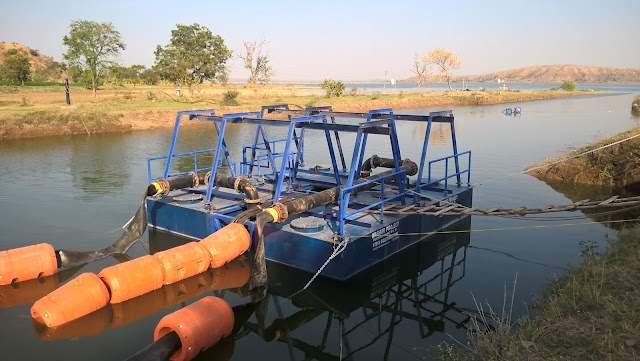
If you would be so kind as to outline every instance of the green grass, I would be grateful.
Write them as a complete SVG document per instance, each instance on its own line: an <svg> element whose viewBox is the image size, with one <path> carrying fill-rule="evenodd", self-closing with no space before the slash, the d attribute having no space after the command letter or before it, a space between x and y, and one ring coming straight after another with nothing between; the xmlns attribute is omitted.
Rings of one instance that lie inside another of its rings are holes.
<svg viewBox="0 0 640 361"><path fill-rule="evenodd" d="M441 360L637 360L640 356L640 288L638 284L640 277L640 225L622 231L617 239L608 241L607 249L602 255L595 253L591 242L583 243L583 262L572 269L569 274L551 283L534 307L534 316L519 320L520 327L515 327L503 315L493 316L497 331L486 331L480 323L471 335L469 343L462 350L448 345L436 347Z"/></svg>

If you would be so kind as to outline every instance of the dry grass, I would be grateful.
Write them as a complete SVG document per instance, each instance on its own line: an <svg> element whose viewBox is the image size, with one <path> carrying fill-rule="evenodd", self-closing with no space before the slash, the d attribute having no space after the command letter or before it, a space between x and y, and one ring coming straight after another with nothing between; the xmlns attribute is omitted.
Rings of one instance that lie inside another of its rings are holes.
<svg viewBox="0 0 640 361"><path fill-rule="evenodd" d="M403 109L457 105L474 105L516 102L582 95L594 93L555 91L515 91L441 92L381 94L360 94L356 92L336 98L326 98L319 88L290 85L249 86L235 85L222 86L217 84L196 86L191 93L186 87L182 89L183 96L178 97L173 86L166 85L150 86L106 86L100 89L95 100L91 91L78 87L71 87L71 97L74 111L84 114L98 114L103 113L119 116L122 124L131 129L138 130L173 126L176 110L213 109L219 114L260 110L260 105L285 103L301 109L310 106L332 105L337 111L366 111L370 109L385 108ZM56 128L41 132L34 127L23 129L5 129L12 124L11 119L20 119L34 112L45 112L53 114L70 111L61 108L65 103L64 88L60 86L42 87L6 87L0 87L0 119L5 119L4 126L0 123L0 132L7 138L15 138L48 134ZM224 102L224 94L230 91L238 91L237 106ZM66 128L60 128L59 134L68 134ZM110 131L104 127L101 131ZM113 130L120 130L119 126Z"/></svg>
<svg viewBox="0 0 640 361"><path fill-rule="evenodd" d="M478 324L469 344L472 352L457 350L450 346L440 346L441 359L453 360L637 360L640 356L640 288L636 286L640 277L640 225L621 232L618 239L610 241L606 252L601 256L588 246L583 249L584 261L566 276L552 283L535 306L536 314L530 318L521 319L519 328L512 327L509 317L489 312L497 331L486 331L486 325Z"/></svg>

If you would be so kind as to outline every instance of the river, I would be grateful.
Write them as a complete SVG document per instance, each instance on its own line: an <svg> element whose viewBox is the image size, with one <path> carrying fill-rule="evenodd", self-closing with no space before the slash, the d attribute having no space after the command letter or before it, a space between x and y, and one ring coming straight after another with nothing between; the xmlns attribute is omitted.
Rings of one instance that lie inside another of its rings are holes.
<svg viewBox="0 0 640 361"><path fill-rule="evenodd" d="M381 266L372 274L347 287L319 281L313 292L294 300L287 298L295 289L286 287L295 280L305 282L311 275L290 273L270 264L270 276L278 287L252 315L234 339L222 342L200 359L262 359L375 360L423 359L432 356L431 344L466 342L465 330L455 325L470 325L462 310L477 315L476 302L501 313L505 294L509 311L514 282L515 290L512 319L529 313L528 308L551 279L567 274L569 264L578 264L587 244L603 251L607 235L615 237L616 231L599 223L581 224L592 219L528 220L475 216L458 226L471 232L440 235L422 248L434 251L421 258L414 254ZM112 244L137 208L147 184L146 158L166 154L171 137L169 129L131 133L48 137L0 141L0 251L46 241L58 249L91 250ZM471 183L475 185L473 204L478 207L536 207L573 202L544 183L521 172L524 168L636 126L639 119L630 116L631 99L640 92L638 85L608 86L611 94L521 103L522 113L518 117L501 114L506 105L453 107L459 150L472 150ZM33 302L47 290L54 289L58 280L48 280L0 288L0 342L3 360L25 359L118 360L127 358L151 342L154 327L163 316L206 295L221 295L234 307L250 301L244 292L216 290L204 292L193 298L183 297L148 316L143 310L152 308L151 304L129 304L98 313L76 327L52 331L33 326L29 311ZM419 123L397 123L402 156L418 160L423 129ZM181 151L214 147L214 130L198 127L182 129ZM175 239L160 232L149 232L127 253L134 258L175 243ZM435 124L429 154L433 159L451 150L448 129ZM253 138L253 129L241 126L231 126L228 141L232 154ZM307 145L306 162L327 163L320 142L310 141ZM82 272L96 272L119 261L113 257L86 265L74 275L62 275L61 282ZM437 109L417 109L398 112L424 114ZM582 216L577 212L554 214L563 217ZM377 155L389 155L380 146ZM347 136L342 144L353 144ZM601 190L603 197L611 191ZM133 315L121 320L127 312Z"/></svg>

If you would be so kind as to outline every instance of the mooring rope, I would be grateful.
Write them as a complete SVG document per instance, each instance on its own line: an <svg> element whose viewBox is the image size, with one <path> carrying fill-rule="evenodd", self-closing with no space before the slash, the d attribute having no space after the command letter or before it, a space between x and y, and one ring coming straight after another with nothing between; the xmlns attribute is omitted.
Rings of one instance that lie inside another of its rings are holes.
<svg viewBox="0 0 640 361"><path fill-rule="evenodd" d="M518 175L523 174L540 169L554 165L573 159L616 145L630 140L640 136L640 133L632 136L613 142L588 151L552 162L535 167L526 169L522 171L499 177L475 184L474 187L475 187L489 183Z"/></svg>
<svg viewBox="0 0 640 361"><path fill-rule="evenodd" d="M443 231L421 232L399 233L393 235L402 236L431 235L438 234L472 233L476 232L499 231L512 230L535 229L561 227L575 226L597 224L619 223L636 222L640 222L640 218L635 218L631 219L616 220L602 221L583 222L575 223L554 224L546 225L537 225L527 226L505 227L463 230ZM359 236L351 236L350 239L353 240L355 239L368 237L371 235L361 235Z"/></svg>
<svg viewBox="0 0 640 361"><path fill-rule="evenodd" d="M522 216L533 214L582 210L605 208L633 207L640 206L640 197L635 197L619 198L619 196L614 196L602 201L596 201L584 200L560 206L550 205L540 208L532 208L522 207L510 209L506 209L499 207L484 209L476 207L469 207L456 203L443 200L439 200L423 195L422 196L436 202L433 204L421 207L392 204L385 208L384 212L388 214L401 215L417 214L424 215L442 216L447 215L471 215L494 216L508 216L517 215ZM366 210L367 213L380 213L379 209ZM444 205L436 205L439 203L444 203Z"/></svg>

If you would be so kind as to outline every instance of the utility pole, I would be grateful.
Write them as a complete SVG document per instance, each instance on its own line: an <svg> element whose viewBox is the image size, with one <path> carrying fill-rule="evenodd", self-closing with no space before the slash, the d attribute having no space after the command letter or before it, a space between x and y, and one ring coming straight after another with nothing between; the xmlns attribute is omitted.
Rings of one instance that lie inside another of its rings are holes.
<svg viewBox="0 0 640 361"><path fill-rule="evenodd" d="M70 97L69 82L68 78L65 78L65 86L66 100L66 104L68 105L72 104L70 102Z"/></svg>
<svg viewBox="0 0 640 361"><path fill-rule="evenodd" d="M383 94L386 94L386 84L387 70L385 70L383 84Z"/></svg>

